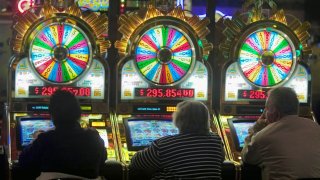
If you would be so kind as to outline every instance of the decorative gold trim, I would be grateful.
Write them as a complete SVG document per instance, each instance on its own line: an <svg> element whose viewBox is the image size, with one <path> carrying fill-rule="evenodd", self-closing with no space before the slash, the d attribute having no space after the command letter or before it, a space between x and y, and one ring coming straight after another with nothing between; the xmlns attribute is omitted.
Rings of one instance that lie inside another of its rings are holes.
<svg viewBox="0 0 320 180"><path fill-rule="evenodd" d="M182 6L178 6L170 12L169 11L168 16L170 16L175 17L184 21L187 22L186 16L185 15L181 7Z"/></svg>
<svg viewBox="0 0 320 180"><path fill-rule="evenodd" d="M271 18L270 16L270 20L272 20L280 22L283 24L287 25L287 23L284 11L282 8L281 10L277 11Z"/></svg>
<svg viewBox="0 0 320 180"><path fill-rule="evenodd" d="M44 22L49 19L57 17L62 14L66 15L69 22L77 23L78 19L82 21L80 23L87 26L91 29L95 39L94 38L95 43L101 54L106 52L111 45L110 41L104 39L104 33L108 33L108 19L105 14L101 15L97 15L96 13L91 13L84 15L80 9L74 4L73 4L61 12L57 9L46 0L43 8L38 15L30 11L26 11L23 15L17 17L17 23L13 27L17 33L16 37L14 39L12 48L15 53L25 53L23 47L26 47L28 42L29 37L32 33L32 31ZM70 19L67 17L74 17Z"/></svg>
<svg viewBox="0 0 320 180"><path fill-rule="evenodd" d="M295 18L288 23L283 9L275 12L272 16L268 18L264 17L262 13L260 8L253 8L253 9L247 18L242 15L236 15L231 19L224 19L223 24L227 27L222 31L225 38L224 42L219 45L219 49L226 60L230 60L234 51L235 45L243 34L244 31L250 24L265 20L275 21L282 24L286 26L293 31L302 46L300 47L305 55L311 54L312 52L310 47L308 47L307 40L310 36L307 31L310 27L310 23L306 22L302 23L297 19Z"/></svg>
<svg viewBox="0 0 320 180"><path fill-rule="evenodd" d="M12 47L14 52L20 53L23 43L24 38L27 31L30 27L31 26L36 22L39 17L33 13L29 11L26 11L23 15L19 16L17 16L17 23L12 27L14 28L16 32L16 36L13 42L13 43Z"/></svg>
<svg viewBox="0 0 320 180"><path fill-rule="evenodd" d="M160 16L164 16L164 14L162 13L153 6L152 5L148 5L147 11L144 19L145 21L150 19L153 18Z"/></svg>
<svg viewBox="0 0 320 180"><path fill-rule="evenodd" d="M53 16L54 15L59 12L53 5L52 7L48 1L45 1L43 8L40 12L40 17L44 16L44 17L48 18Z"/></svg>
<svg viewBox="0 0 320 180"><path fill-rule="evenodd" d="M206 26L211 22L207 19L200 20L198 16L195 15L191 17L187 17L181 7L182 6L178 6L171 11L166 14L163 13L157 9L153 5L149 5L144 16L140 16L136 13L124 14L120 16L119 21L120 25L119 30L122 34L121 40L115 42L115 47L118 48L119 55L126 56L130 53L129 48L132 43L131 41L132 37L135 37L139 35L134 34L136 29L142 24L148 20L152 19L156 19L158 17L172 17L183 21L186 23L194 30L202 44L201 46L203 57L208 56L210 51L213 49L213 45L206 40L205 38L210 32Z"/></svg>
<svg viewBox="0 0 320 180"><path fill-rule="evenodd" d="M250 19L249 17L249 22L251 23L263 20L264 18L262 14L262 9L258 8L253 8L251 14L252 12L251 17Z"/></svg>

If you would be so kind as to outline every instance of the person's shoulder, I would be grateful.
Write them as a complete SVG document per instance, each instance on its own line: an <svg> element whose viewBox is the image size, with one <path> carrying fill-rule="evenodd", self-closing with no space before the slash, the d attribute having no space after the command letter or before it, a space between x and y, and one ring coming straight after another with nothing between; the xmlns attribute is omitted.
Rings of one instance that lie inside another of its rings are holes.
<svg viewBox="0 0 320 180"><path fill-rule="evenodd" d="M55 132L55 130L49 130L44 132L43 132L38 135L37 139L46 139L51 137L54 136Z"/></svg>
<svg viewBox="0 0 320 180"><path fill-rule="evenodd" d="M208 138L213 139L221 140L220 136L218 134L211 132L210 133L202 134L192 133L188 133L172 135L166 136L158 139L159 142L163 142L174 141L178 140L178 141L198 139Z"/></svg>
<svg viewBox="0 0 320 180"><path fill-rule="evenodd" d="M213 132L209 132L208 136L216 138L220 138L220 137L217 133Z"/></svg>
<svg viewBox="0 0 320 180"><path fill-rule="evenodd" d="M172 139L175 139L180 135L178 134L174 135L170 135L162 137L158 139L160 141L164 141Z"/></svg>
<svg viewBox="0 0 320 180"><path fill-rule="evenodd" d="M267 139L271 136L277 132L279 132L279 128L277 126L277 122L275 122L270 124L269 124L265 127L259 131L254 133L254 135L252 137L256 143L257 142L262 141Z"/></svg>
<svg viewBox="0 0 320 180"><path fill-rule="evenodd" d="M162 137L154 141L156 144L162 144L171 143L171 142L176 140L179 139L180 135L181 136L180 134L175 134L177 135L170 135Z"/></svg>
<svg viewBox="0 0 320 180"><path fill-rule="evenodd" d="M82 137L87 140L88 140L92 143L96 143L99 142L99 144L104 144L103 140L100 135L98 131L94 128L90 127L88 128L83 128L82 131L83 131L81 137Z"/></svg>
<svg viewBox="0 0 320 180"><path fill-rule="evenodd" d="M311 119L303 117L300 117L296 115L289 115L284 118L287 121L283 121L283 124L287 124L285 125L291 124L292 126L296 126L308 128L313 128L311 127L318 129L316 128L320 129L320 128L319 124Z"/></svg>
<svg viewBox="0 0 320 180"><path fill-rule="evenodd" d="M84 133L88 134L89 135L95 136L99 135L99 133L95 128L89 127L87 128L83 128Z"/></svg>
<svg viewBox="0 0 320 180"><path fill-rule="evenodd" d="M302 124L304 124L307 126L303 129L307 129L311 130L311 129L319 133L320 133L320 124L319 126L318 122L313 121L312 119L300 117L300 121L304 123Z"/></svg>

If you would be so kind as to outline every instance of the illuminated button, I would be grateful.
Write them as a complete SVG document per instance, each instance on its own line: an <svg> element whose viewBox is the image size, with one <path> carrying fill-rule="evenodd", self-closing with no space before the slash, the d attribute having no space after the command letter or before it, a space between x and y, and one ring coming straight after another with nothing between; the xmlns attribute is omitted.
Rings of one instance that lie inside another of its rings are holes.
<svg viewBox="0 0 320 180"><path fill-rule="evenodd" d="M204 93L202 92L198 92L197 95L197 97L204 97Z"/></svg>
<svg viewBox="0 0 320 180"><path fill-rule="evenodd" d="M235 98L235 93L231 92L228 92L228 98Z"/></svg>
<svg viewBox="0 0 320 180"><path fill-rule="evenodd" d="M94 92L94 96L101 96L102 94L101 95L101 90L99 89L95 89Z"/></svg>
<svg viewBox="0 0 320 180"><path fill-rule="evenodd" d="M105 122L99 121L101 122L92 122L92 124L90 124L94 127L105 127Z"/></svg>
<svg viewBox="0 0 320 180"><path fill-rule="evenodd" d="M81 106L81 110L86 111L91 111L92 109L92 107L90 106Z"/></svg>
<svg viewBox="0 0 320 180"><path fill-rule="evenodd" d="M175 112L176 111L176 107L174 106L167 106L166 109L167 112Z"/></svg>
<svg viewBox="0 0 320 180"><path fill-rule="evenodd" d="M125 90L124 92L124 96L130 96L128 97L132 96L132 94L130 90Z"/></svg>

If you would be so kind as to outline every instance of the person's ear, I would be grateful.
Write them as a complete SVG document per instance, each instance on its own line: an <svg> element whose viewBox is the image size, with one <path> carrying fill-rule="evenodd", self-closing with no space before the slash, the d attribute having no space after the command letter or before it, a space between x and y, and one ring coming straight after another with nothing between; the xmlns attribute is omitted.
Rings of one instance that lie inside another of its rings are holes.
<svg viewBox="0 0 320 180"><path fill-rule="evenodd" d="M271 123L278 121L280 118L281 120L281 113L278 111L274 109L272 113L269 113L269 115L268 122Z"/></svg>
<svg viewBox="0 0 320 180"><path fill-rule="evenodd" d="M275 117L276 121L280 120L281 118L282 117L280 112L278 111L276 111Z"/></svg>

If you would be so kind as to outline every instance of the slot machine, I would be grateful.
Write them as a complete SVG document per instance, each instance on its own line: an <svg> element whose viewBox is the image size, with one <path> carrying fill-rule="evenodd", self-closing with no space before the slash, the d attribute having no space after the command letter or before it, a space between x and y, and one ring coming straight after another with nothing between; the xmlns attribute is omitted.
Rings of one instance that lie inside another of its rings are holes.
<svg viewBox="0 0 320 180"><path fill-rule="evenodd" d="M109 159L114 159L118 158L116 151L115 131L111 124L108 95L109 95L109 81L110 75L108 63L102 58L110 45L109 41L105 40L105 34L107 30L108 20L107 15L99 15L93 12L88 12L84 13L73 2L70 6L57 7L47 1L39 13L35 13L29 10L21 14L17 15L17 20L14 26L14 35L13 48L14 54L11 59L8 77L8 114L7 123L9 126L7 132L10 139L8 143L10 160L17 160L20 151L33 140L33 136L36 130L46 130L53 127L49 114L49 98L58 89L66 90L74 94L77 98L81 106L82 113L80 123L82 127L92 126L97 128L106 145Z"/></svg>
<svg viewBox="0 0 320 180"><path fill-rule="evenodd" d="M177 130L172 124L172 119L171 115L175 110L176 104L183 100L198 100L204 102L210 110L211 104L211 75L212 71L209 64L206 59L213 46L204 39L209 32L206 27L209 22L207 19L201 20L196 16L186 17L180 6L168 12L162 12L151 5L147 8L139 11L121 15L119 20L120 24L119 30L122 34L122 39L116 42L115 46L122 57L117 65L117 81L116 111L115 116L119 137L118 142L121 154L121 161L125 163L129 162L132 155L137 151L149 145L153 140L169 134L176 134Z"/></svg>
<svg viewBox="0 0 320 180"><path fill-rule="evenodd" d="M248 128L251 127L263 112L268 91L274 88L282 86L293 88L297 94L300 104L300 116L308 117L312 118L312 112L310 107L311 93L311 76L309 68L304 59L311 51L306 42L309 36L307 31L310 26L307 22L302 23L296 18L272 7L272 13L262 13L262 6L255 7L250 11L240 14L235 15L232 19L226 19L222 22L225 26L223 33L225 40L221 43L219 47L225 59L224 65L221 71L221 88L219 118L215 125L221 127L221 132L225 142L225 149L229 160L239 164L241 160L241 151L244 144L244 139L248 134Z"/></svg>

